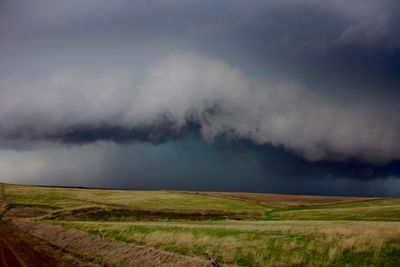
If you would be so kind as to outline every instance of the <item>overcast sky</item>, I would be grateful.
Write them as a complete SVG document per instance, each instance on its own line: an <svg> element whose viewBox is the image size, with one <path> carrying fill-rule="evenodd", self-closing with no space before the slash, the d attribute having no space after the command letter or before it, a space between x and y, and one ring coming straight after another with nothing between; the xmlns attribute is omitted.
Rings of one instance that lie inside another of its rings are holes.
<svg viewBox="0 0 400 267"><path fill-rule="evenodd" d="M400 14L400 3L396 0L320 0L239 1L217 0L186 1L180 0L68 0L22 0L18 1L4 0L0 2L0 179L6 182L18 183L127 188L247 191L314 194L400 196Z"/></svg>

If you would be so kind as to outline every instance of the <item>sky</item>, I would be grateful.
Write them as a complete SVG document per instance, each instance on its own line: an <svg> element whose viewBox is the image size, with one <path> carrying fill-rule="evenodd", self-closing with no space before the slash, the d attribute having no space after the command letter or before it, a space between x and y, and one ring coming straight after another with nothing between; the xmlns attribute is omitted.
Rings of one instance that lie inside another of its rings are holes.
<svg viewBox="0 0 400 267"><path fill-rule="evenodd" d="M400 8L398 0L294 0L264 1L208 0L194 1L172 0L35 0L0 0L0 180L12 183L140 189L159 189L266 192L275 193L376 196L400 196Z"/></svg>

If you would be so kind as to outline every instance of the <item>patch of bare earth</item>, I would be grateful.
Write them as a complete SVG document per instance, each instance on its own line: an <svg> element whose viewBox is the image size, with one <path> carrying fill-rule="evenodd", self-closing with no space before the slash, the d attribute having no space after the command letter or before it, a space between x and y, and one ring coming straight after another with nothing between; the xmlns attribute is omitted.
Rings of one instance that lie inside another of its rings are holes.
<svg viewBox="0 0 400 267"><path fill-rule="evenodd" d="M139 221L143 220L148 221L171 220L207 220L212 219L216 220L220 219L234 219L239 220L250 219L254 219L263 215L263 212L228 212L216 210L207 210L196 212L179 212L156 210L146 210L117 208L104 206L89 206L87 207L81 207L61 210L50 213L48 216L42 218L55 218L63 220L74 220L115 221ZM19 217L31 217L29 216L23 216L22 211Z"/></svg>
<svg viewBox="0 0 400 267"><path fill-rule="evenodd" d="M252 201L256 202L270 205L274 206L291 207L311 206L320 205L328 205L345 203L366 201L375 199L377 198L354 197L328 196L299 195L270 194L260 193L231 192L202 192L202 194L213 196L230 198L234 199Z"/></svg>
<svg viewBox="0 0 400 267"><path fill-rule="evenodd" d="M4 224L0 224L0 236L1 242L0 246L4 246L3 257L1 262L0 260L0 266L41 266L45 267L47 266L51 267L58 266L64 267L71 266L100 266L97 264L92 264L89 262L83 261L55 247L43 240L30 235L17 229L11 225Z"/></svg>
<svg viewBox="0 0 400 267"><path fill-rule="evenodd" d="M84 260L106 266L183 266L211 266L210 262L204 259L197 257L190 257L177 254L156 249L151 247L135 245L114 241L89 235L81 231L69 229L65 229L61 227L45 224L24 220L14 220L14 224L21 230L39 238L43 239L52 244Z"/></svg>
<svg viewBox="0 0 400 267"><path fill-rule="evenodd" d="M5 217L8 218L25 218L30 217L28 218L37 217L43 216L49 213L49 210L47 209L32 207L26 207L22 208L14 208L10 209L5 212Z"/></svg>

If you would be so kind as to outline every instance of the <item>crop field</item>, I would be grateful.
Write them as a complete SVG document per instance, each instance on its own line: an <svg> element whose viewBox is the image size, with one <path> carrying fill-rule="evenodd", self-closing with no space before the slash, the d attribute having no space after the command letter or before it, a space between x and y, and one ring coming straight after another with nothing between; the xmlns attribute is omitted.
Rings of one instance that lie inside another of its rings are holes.
<svg viewBox="0 0 400 267"><path fill-rule="evenodd" d="M5 196L7 207L4 216L22 230L62 248L81 258L90 260L91 264L118 266L282 266L400 266L400 198L358 198L237 193L116 190L84 189L10 185L5 185Z"/></svg>

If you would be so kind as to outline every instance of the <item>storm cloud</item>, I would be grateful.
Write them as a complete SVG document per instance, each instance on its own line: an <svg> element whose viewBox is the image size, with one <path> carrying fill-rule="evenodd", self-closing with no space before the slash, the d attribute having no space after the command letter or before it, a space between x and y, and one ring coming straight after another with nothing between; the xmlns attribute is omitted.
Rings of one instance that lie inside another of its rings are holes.
<svg viewBox="0 0 400 267"><path fill-rule="evenodd" d="M396 106L389 106L384 103L355 103L325 97L316 93L309 92L305 86L297 82L258 80L248 76L236 66L228 65L222 61L195 55L172 55L148 71L142 83L136 83L128 73L107 73L97 76L84 75L80 73L57 73L47 78L37 79L17 76L0 81L0 136L4 141L25 141L44 140L77 143L94 141L103 139L117 141L157 141L180 134L192 123L199 125L203 138L209 140L223 136L229 138L250 140L256 144L270 144L284 147L297 153L310 160L332 159L336 160L357 159L379 163L383 163L398 159L400 152L400 117Z"/></svg>
<svg viewBox="0 0 400 267"><path fill-rule="evenodd" d="M337 192L344 192L349 179L385 186L398 183L400 152L400 112L398 102L400 98L400 5L398 0L334 0L330 1L314 0L219 1L141 0L96 1L60 0L14 1L0 1L0 120L0 172L18 177L11 166L18 165L35 166L38 175L56 176L54 184L68 176L68 167L58 163L60 174L50 164L54 146L61 158L72 153L77 170L87 166L79 152L89 150L94 155L111 153L100 144L119 147L118 161L139 167L141 176L151 176L152 170L140 167L143 163L123 147L163 154L164 148L171 154L177 153L186 154L172 144L182 143L196 135L196 149L209 148L209 155L227 150L230 157L237 157L237 146L253 156L239 159L245 168L233 174L216 156L214 163L215 174L207 173L211 181L218 176L254 177L253 191L264 182L261 177L277 177L285 182L268 183L278 191L286 183L294 188L306 180L315 183L319 179L329 179L313 187L312 194L338 181ZM136 172L128 166L110 165L97 159L98 168L107 164L108 169L88 176L119 174L119 169L126 169L125 179ZM207 161L200 154L185 172L177 165L172 173L183 183L183 178ZM154 180L168 187L160 178L169 168L163 164L158 172L153 173ZM40 169L29 157L42 157ZM13 164L5 160L10 153L17 160ZM288 190L284 192L308 192L304 186L298 190ZM389 179L390 183L372 181L382 177ZM193 186L201 178L188 179ZM30 179L27 171L20 174Z"/></svg>

